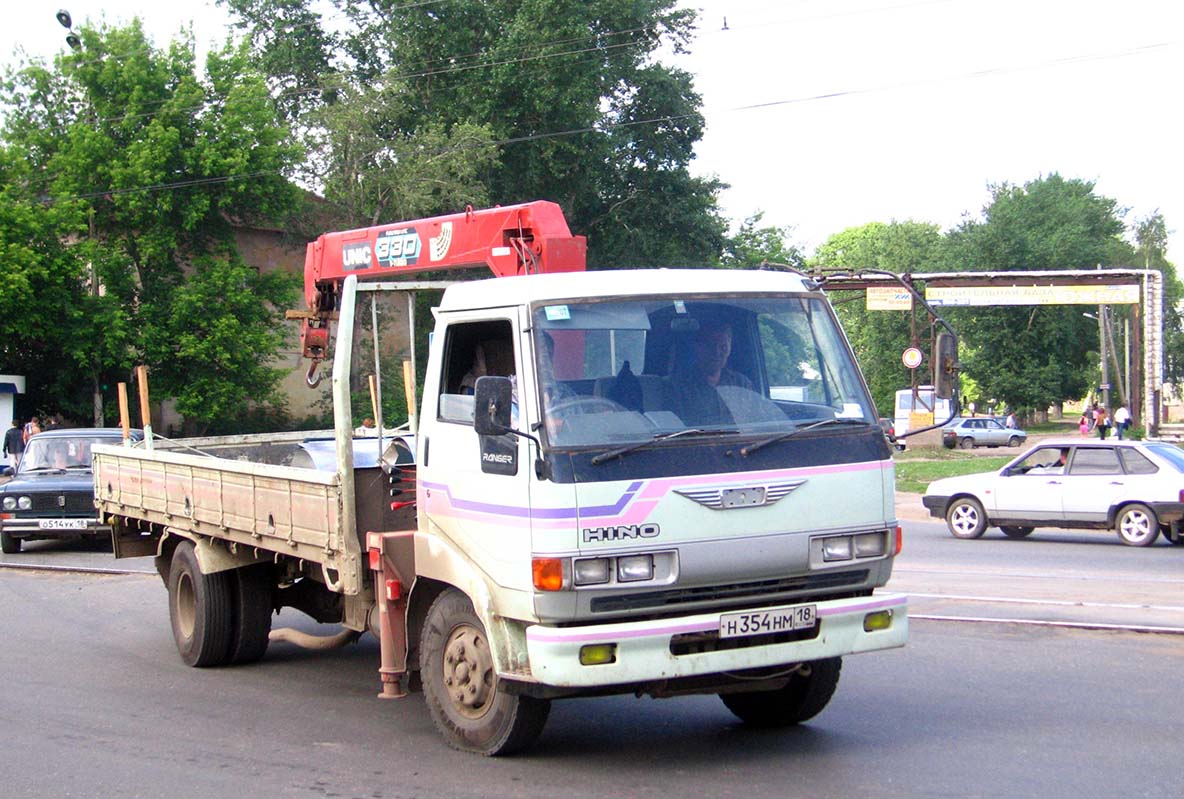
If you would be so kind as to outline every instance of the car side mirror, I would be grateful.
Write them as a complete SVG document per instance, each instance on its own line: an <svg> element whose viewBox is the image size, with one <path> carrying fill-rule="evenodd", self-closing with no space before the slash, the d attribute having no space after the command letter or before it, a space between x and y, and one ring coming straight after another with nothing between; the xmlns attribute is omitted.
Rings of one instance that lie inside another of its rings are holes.
<svg viewBox="0 0 1184 799"><path fill-rule="evenodd" d="M474 403L475 407L474 426L478 435L503 435L511 430L512 383L510 378L503 376L482 376L476 380Z"/></svg>
<svg viewBox="0 0 1184 799"><path fill-rule="evenodd" d="M10 466L5 466L0 473L0 475L6 476L10 477L14 475L14 469Z"/></svg>

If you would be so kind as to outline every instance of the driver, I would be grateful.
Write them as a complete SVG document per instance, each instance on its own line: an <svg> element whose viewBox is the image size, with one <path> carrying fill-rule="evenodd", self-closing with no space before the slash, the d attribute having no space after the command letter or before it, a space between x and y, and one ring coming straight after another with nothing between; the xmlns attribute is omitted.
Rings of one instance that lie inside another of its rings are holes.
<svg viewBox="0 0 1184 799"><path fill-rule="evenodd" d="M671 376L669 404L686 424L727 424L733 421L732 415L716 388L720 386L733 386L753 391L753 385L747 377L726 366L732 350L733 334L731 326L722 320L707 320L702 323L698 336L691 342L689 362L680 365Z"/></svg>

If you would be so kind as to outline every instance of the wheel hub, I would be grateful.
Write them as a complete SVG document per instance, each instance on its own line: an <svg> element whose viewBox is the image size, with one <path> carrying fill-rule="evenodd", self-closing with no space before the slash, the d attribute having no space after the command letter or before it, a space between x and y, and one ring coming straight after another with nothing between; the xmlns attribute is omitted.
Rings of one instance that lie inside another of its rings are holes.
<svg viewBox="0 0 1184 799"><path fill-rule="evenodd" d="M483 635L474 626L462 625L452 631L444 648L443 670L444 686L456 709L468 718L478 718L487 711L494 696L494 671L492 657Z"/></svg>

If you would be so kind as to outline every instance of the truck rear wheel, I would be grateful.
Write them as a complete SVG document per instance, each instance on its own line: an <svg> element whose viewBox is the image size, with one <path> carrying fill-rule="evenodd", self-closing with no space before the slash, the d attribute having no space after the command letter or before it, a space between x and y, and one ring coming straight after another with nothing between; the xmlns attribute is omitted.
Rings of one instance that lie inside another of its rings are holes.
<svg viewBox="0 0 1184 799"><path fill-rule="evenodd" d="M759 727L791 726L810 719L823 710L832 698L837 686L841 670L841 658L837 657L804 664L809 668L807 675L797 671L785 686L779 690L720 694L720 698L730 711L746 724Z"/></svg>
<svg viewBox="0 0 1184 799"><path fill-rule="evenodd" d="M492 756L509 754L527 747L540 735L550 710L549 700L508 694L501 689L484 627L466 596L450 588L436 598L428 612L420 640L420 672L426 701L436 727L453 748Z"/></svg>
<svg viewBox="0 0 1184 799"><path fill-rule="evenodd" d="M235 608L235 621L228 659L230 663L241 664L255 662L262 658L268 646L274 606L271 573L269 564L258 564L234 570Z"/></svg>
<svg viewBox="0 0 1184 799"><path fill-rule="evenodd" d="M228 661L234 626L234 595L232 589L233 572L221 572L207 575L201 573L192 542L182 541L174 552L169 573L168 587L170 618L175 641L183 662L190 666L201 667L221 665Z"/></svg>

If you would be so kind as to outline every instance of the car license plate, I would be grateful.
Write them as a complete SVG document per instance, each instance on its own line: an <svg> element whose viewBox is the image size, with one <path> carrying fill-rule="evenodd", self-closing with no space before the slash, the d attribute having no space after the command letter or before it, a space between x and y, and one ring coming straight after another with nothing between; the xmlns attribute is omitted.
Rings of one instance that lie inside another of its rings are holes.
<svg viewBox="0 0 1184 799"><path fill-rule="evenodd" d="M76 519L43 519L39 521L39 529L73 530L80 529L86 529L88 524L88 520L84 518Z"/></svg>
<svg viewBox="0 0 1184 799"><path fill-rule="evenodd" d="M817 623L817 612L816 605L804 605L793 607L720 615L719 636L725 638L766 634L813 628Z"/></svg>

